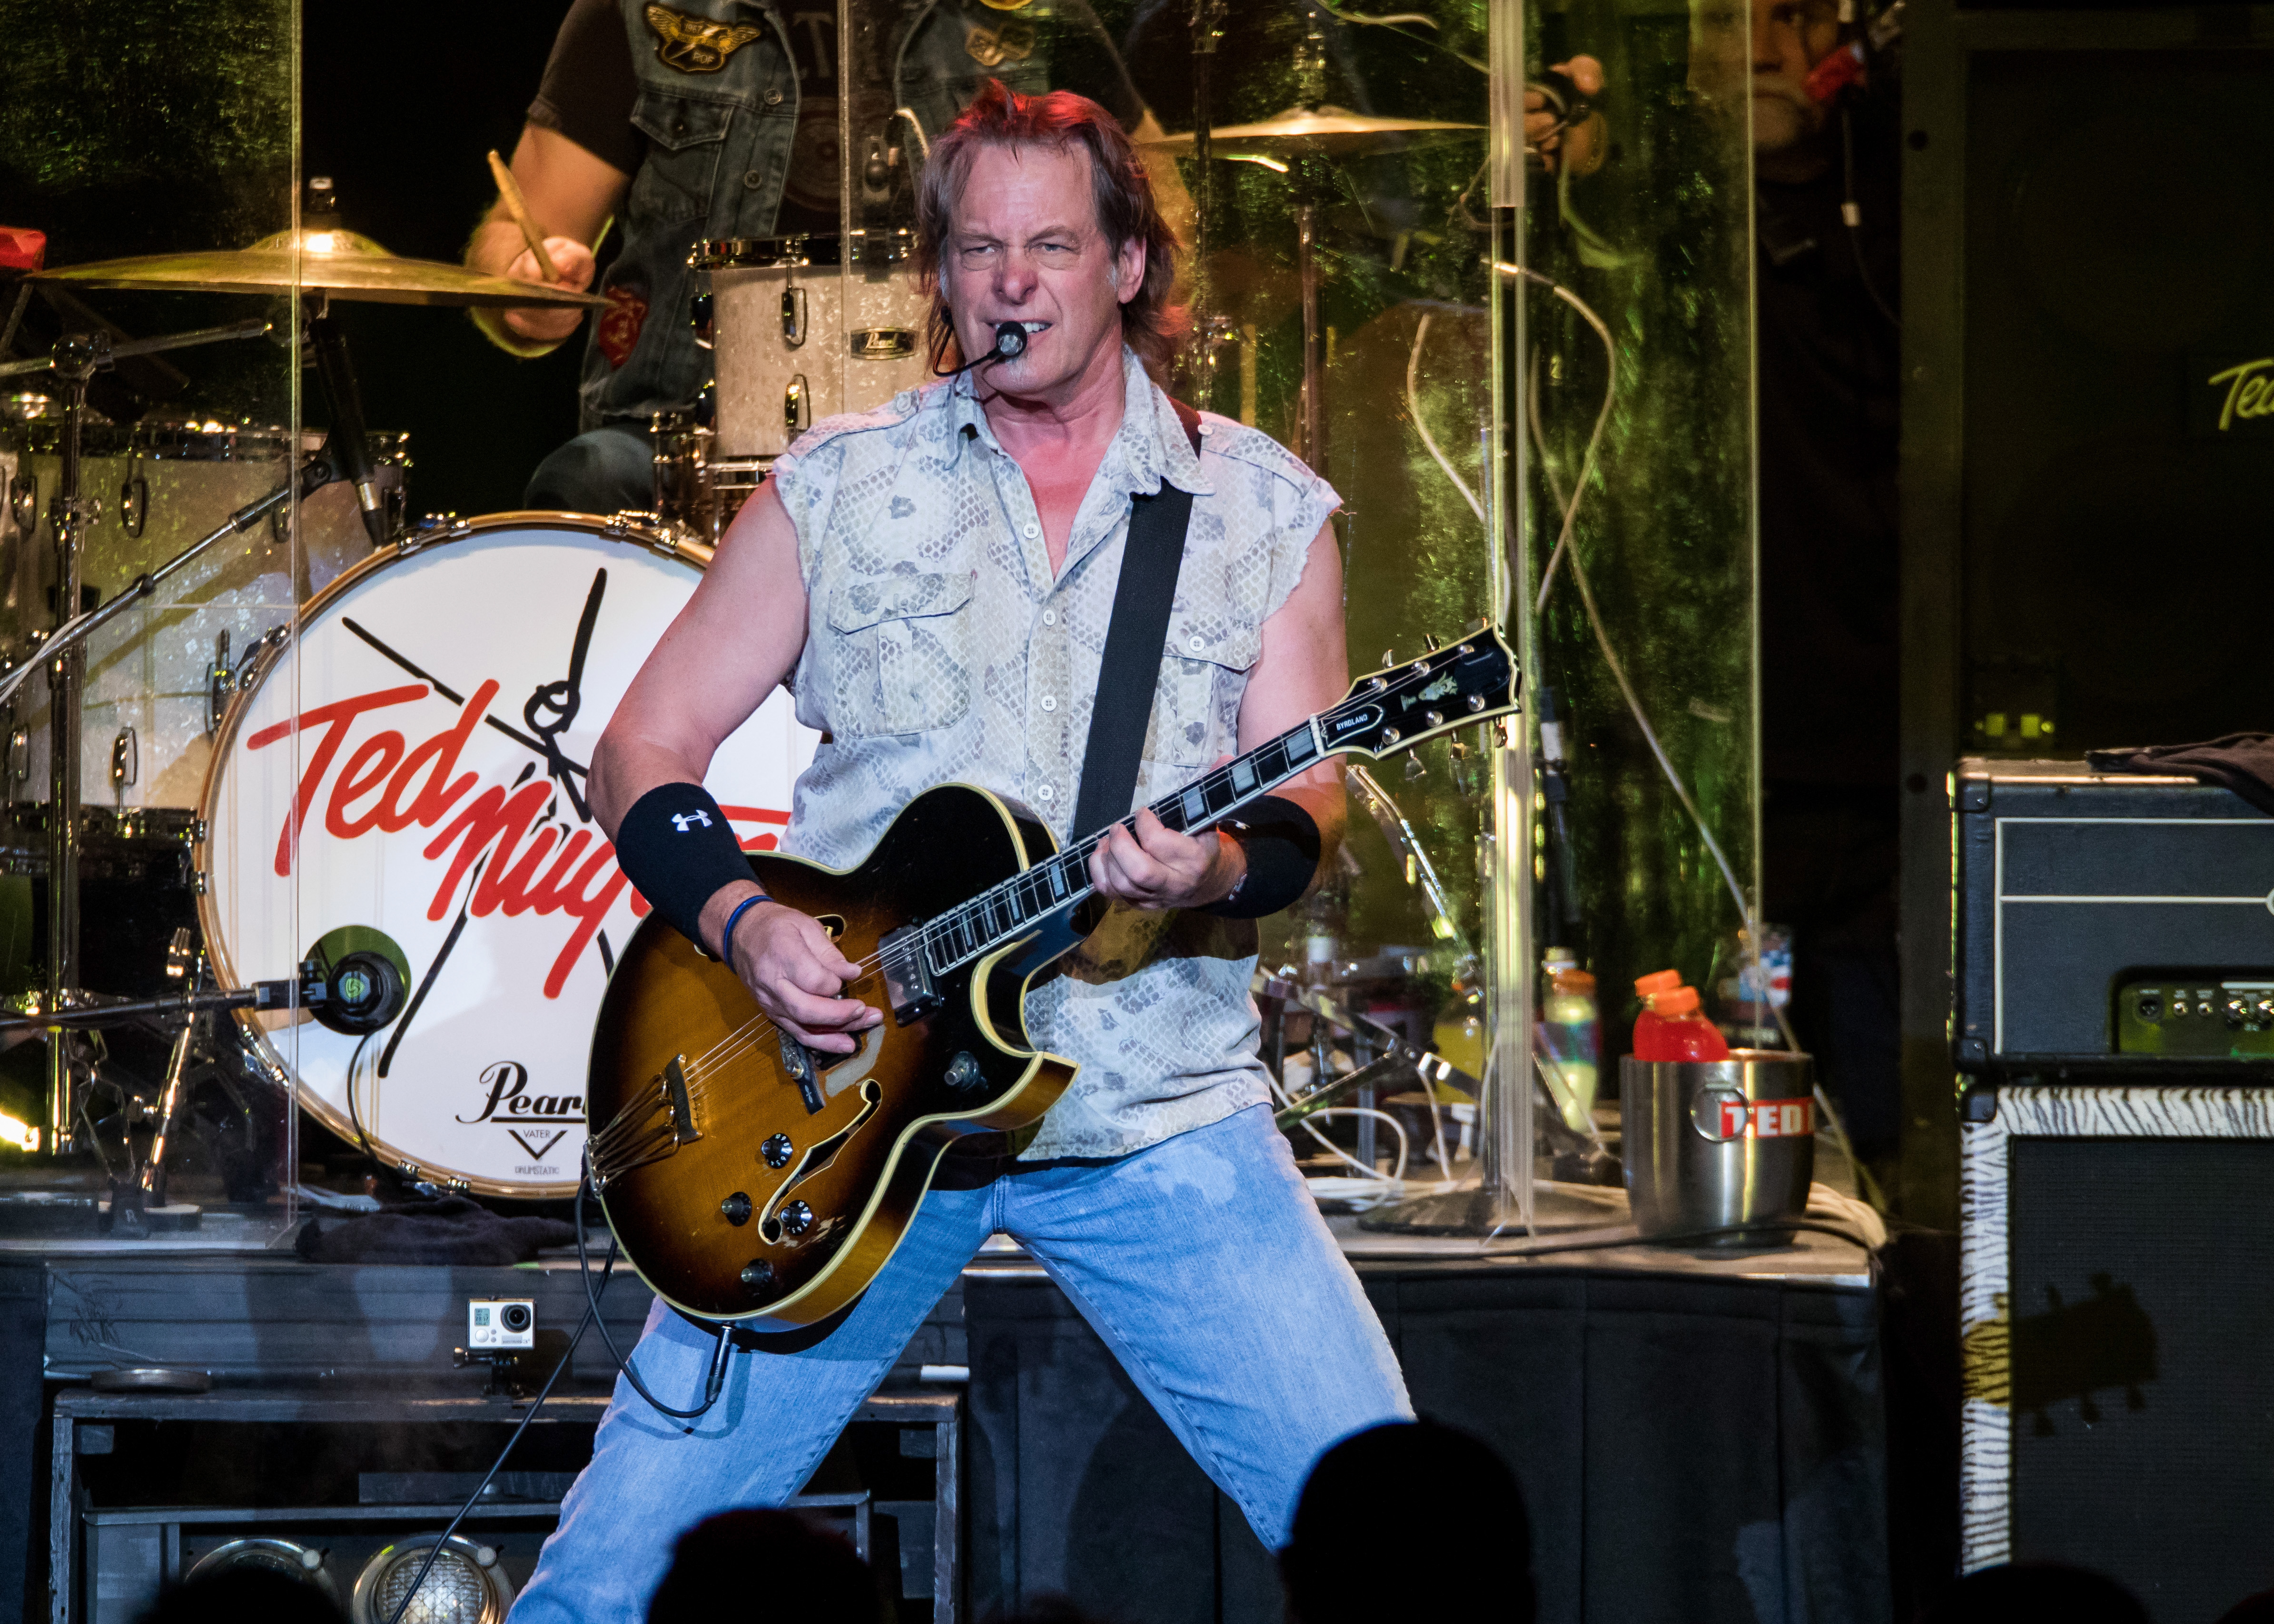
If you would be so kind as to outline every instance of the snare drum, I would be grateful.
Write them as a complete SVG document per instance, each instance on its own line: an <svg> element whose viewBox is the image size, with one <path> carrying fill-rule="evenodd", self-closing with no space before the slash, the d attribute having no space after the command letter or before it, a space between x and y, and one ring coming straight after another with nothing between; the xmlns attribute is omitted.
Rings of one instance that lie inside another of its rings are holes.
<svg viewBox="0 0 2274 1624"><path fill-rule="evenodd" d="M335 482L299 504L297 553L290 547L282 509L272 522L221 543L88 643L81 721L83 800L90 807L193 808L209 763L211 739L239 660L307 599L372 551L350 489ZM293 465L296 439L283 430L194 420L147 420L131 425L99 425L83 429L80 489L94 515L81 540L82 607L108 599L221 525L231 513L283 484ZM0 576L0 643L18 660L34 653L34 635L54 628L57 562L48 511L60 480L59 426L49 416L34 415L0 429L0 470L9 495L0 525L10 552ZM17 692L11 717L0 712L0 799L43 802L49 797L48 688L36 677ZM372 436L380 483L399 517L406 436ZM311 432L297 437L297 455L313 453L324 437Z"/></svg>
<svg viewBox="0 0 2274 1624"><path fill-rule="evenodd" d="M900 231L699 242L689 258L690 267L711 274L712 342L718 368L714 454L719 459L772 458L822 417L874 407L930 380L923 335L929 305L913 275L911 233Z"/></svg>
<svg viewBox="0 0 2274 1624"><path fill-rule="evenodd" d="M578 1183L591 1029L614 955L644 912L584 803L585 770L600 733L644 660L692 593L710 550L640 524L561 513L498 515L414 536L368 559L305 606L296 637L253 674L222 725L202 804L200 924L223 986L288 976L305 959L368 949L395 959L410 1001L393 1023L363 1039L272 1013L240 1015L265 1054L297 1079L299 1101L335 1133L367 1140L388 1163L482 1193L536 1198L569 1195ZM789 816L791 786L816 744L779 691L718 750L709 779L747 848L769 850Z"/></svg>

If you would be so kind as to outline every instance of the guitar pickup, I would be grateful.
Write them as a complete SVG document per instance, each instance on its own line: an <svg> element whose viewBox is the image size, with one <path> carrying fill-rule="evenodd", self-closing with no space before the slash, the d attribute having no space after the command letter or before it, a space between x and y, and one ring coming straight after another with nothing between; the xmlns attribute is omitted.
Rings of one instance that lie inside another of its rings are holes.
<svg viewBox="0 0 2274 1624"><path fill-rule="evenodd" d="M879 943L880 967L896 1020L903 1026L923 1018L940 1007L945 1000L935 988L920 929L905 927L883 937Z"/></svg>
<svg viewBox="0 0 2274 1624"><path fill-rule="evenodd" d="M798 1087L809 1115L820 1112L825 1105L819 1078L809 1047L785 1031L777 1031L785 1071Z"/></svg>

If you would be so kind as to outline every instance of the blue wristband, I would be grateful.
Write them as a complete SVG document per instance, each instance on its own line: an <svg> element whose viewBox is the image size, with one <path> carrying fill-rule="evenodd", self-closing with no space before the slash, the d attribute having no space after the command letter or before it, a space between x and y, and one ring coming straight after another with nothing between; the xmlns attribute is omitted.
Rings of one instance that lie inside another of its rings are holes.
<svg viewBox="0 0 2274 1624"><path fill-rule="evenodd" d="M732 939L736 926L745 912L757 904L773 900L762 891L745 898L733 909L721 933L719 959L731 971L734 967L732 955Z"/></svg>

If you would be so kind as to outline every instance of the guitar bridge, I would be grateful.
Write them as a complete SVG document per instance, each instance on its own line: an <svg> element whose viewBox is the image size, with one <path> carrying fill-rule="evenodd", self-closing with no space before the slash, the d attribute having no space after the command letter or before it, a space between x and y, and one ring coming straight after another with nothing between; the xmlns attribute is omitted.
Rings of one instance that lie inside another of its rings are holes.
<svg viewBox="0 0 2274 1624"><path fill-rule="evenodd" d="M669 1157L681 1147L702 1138L694 1120L690 1087L684 1069L684 1056L674 1056L651 1082L650 1088L633 1094L606 1125L591 1134L586 1153L594 1190L602 1191L613 1180L635 1169Z"/></svg>
<svg viewBox="0 0 2274 1624"><path fill-rule="evenodd" d="M921 931L917 927L906 927L885 936L879 942L879 966L896 1021L904 1026L930 1015L945 1001L935 987Z"/></svg>

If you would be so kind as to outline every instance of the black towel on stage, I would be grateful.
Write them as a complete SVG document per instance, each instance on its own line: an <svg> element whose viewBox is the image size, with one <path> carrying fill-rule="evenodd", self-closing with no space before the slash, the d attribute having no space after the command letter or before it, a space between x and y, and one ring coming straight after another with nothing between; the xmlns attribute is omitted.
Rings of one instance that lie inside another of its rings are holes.
<svg viewBox="0 0 2274 1624"><path fill-rule="evenodd" d="M2189 776L2225 787L2263 811L2274 816L2274 734L2246 732L2198 743L2087 752L2089 763L2097 771Z"/></svg>
<svg viewBox="0 0 2274 1624"><path fill-rule="evenodd" d="M539 1249L575 1244L574 1225L560 1220L532 1216L504 1217L463 1196L446 1196L408 1203L388 1210L333 1220L309 1219L295 1240L295 1250L303 1259L320 1263L508 1265L532 1260Z"/></svg>

